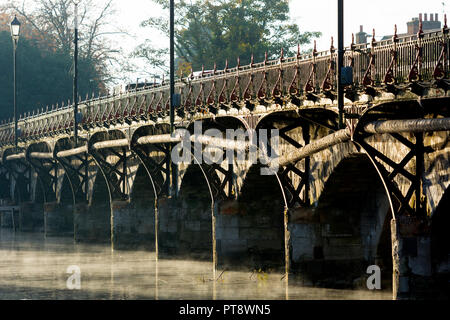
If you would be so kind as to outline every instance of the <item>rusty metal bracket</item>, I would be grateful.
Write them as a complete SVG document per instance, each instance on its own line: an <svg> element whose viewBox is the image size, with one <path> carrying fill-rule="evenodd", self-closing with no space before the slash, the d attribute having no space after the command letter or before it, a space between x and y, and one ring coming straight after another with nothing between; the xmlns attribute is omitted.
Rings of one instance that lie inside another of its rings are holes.
<svg viewBox="0 0 450 320"><path fill-rule="evenodd" d="M395 30L394 35L392 38L393 45L393 49L390 50L391 57L391 61L389 66L385 74L384 80L384 84L388 87L393 86L397 84L396 74L398 62L398 57L397 44L399 41L397 33L397 25L395 25Z"/></svg>
<svg viewBox="0 0 450 320"><path fill-rule="evenodd" d="M279 64L278 77L272 91L272 98L274 102L281 105L282 104L283 86L283 70L284 54L284 50L282 47L279 60Z"/></svg>
<svg viewBox="0 0 450 320"><path fill-rule="evenodd" d="M188 85L189 87L187 96L183 104L184 106L184 110L185 114L187 114L191 113L192 105L192 101L193 89L192 85L193 73L192 68L191 71L190 79L188 78L189 83Z"/></svg>
<svg viewBox="0 0 450 320"><path fill-rule="evenodd" d="M240 97L239 91L240 85L240 77L239 73L240 69L240 58L238 58L237 61L237 66L236 68L237 70L235 78L235 83L233 88L230 94L230 98L229 99L232 105L234 106L238 106L238 104Z"/></svg>
<svg viewBox="0 0 450 320"><path fill-rule="evenodd" d="M312 96L316 91L315 83L316 81L316 59L318 52L317 53L316 41L314 41L314 46L312 54L312 61L310 65L310 74L308 79L305 85L304 90L306 97L311 100L317 100Z"/></svg>
<svg viewBox="0 0 450 320"><path fill-rule="evenodd" d="M228 81L229 81L226 75L228 71L228 60L226 60L225 65L224 71L225 76L222 89L221 89L218 100L219 105L221 108L228 109L228 100L227 95Z"/></svg>
<svg viewBox="0 0 450 320"><path fill-rule="evenodd" d="M416 52L416 56L412 66L411 67L408 77L409 82L414 83L420 82L422 78L421 75L421 69L422 65L423 53L422 40L424 36L423 27L422 21L420 21L419 26L419 30L417 34L417 38L418 38L417 42L415 46Z"/></svg>
<svg viewBox="0 0 450 320"><path fill-rule="evenodd" d="M218 109L216 105L216 78L217 66L215 62L214 64L213 75L213 79L210 91L209 92L206 102L206 104L208 107L210 112L214 114L214 115L218 113Z"/></svg>
<svg viewBox="0 0 450 320"><path fill-rule="evenodd" d="M202 110L204 107L204 82L202 81L200 85L200 90L195 101L195 106L197 110ZM201 78L203 78L204 72L204 67L202 66Z"/></svg>
<svg viewBox="0 0 450 320"><path fill-rule="evenodd" d="M267 89L267 75L268 75L266 67L267 67L268 59L268 54L269 53L265 52L264 69L262 72L263 76L263 78L257 94L257 97L258 99L261 104L266 104L266 100L267 94L266 95Z"/></svg>
<svg viewBox="0 0 450 320"><path fill-rule="evenodd" d="M244 88L243 96L244 102L247 108L252 111L254 108L254 103L252 102L253 96L253 87L254 75L253 71L254 65L254 57L252 53L250 67L251 71L249 76L249 80L247 85L245 89Z"/></svg>
<svg viewBox="0 0 450 320"><path fill-rule="evenodd" d="M443 33L442 39L439 43L442 49L437 62L435 68L433 72L433 77L435 80L435 84L438 88L442 88L446 91L448 91L450 84L447 78L447 74L448 46L448 37L449 29L447 25L447 17L445 14L444 19L444 26L442 30L442 35Z"/></svg>
<svg viewBox="0 0 450 320"><path fill-rule="evenodd" d="M371 43L371 49L369 54L369 58L370 58L368 67L364 75L362 83L366 93L372 96L376 96L376 90L374 89L375 83L375 78L374 80L376 69L375 70L376 66L375 62L376 60L375 48L377 44L375 37L375 29L373 29L373 35Z"/></svg>
<svg viewBox="0 0 450 320"><path fill-rule="evenodd" d="M333 93L334 87L334 83L336 75L336 63L334 55L335 51L336 51L333 44L334 41L332 36L331 41L330 52L329 65L328 70L322 84L322 90L325 96L333 100L335 99L336 95L337 94Z"/></svg>
<svg viewBox="0 0 450 320"><path fill-rule="evenodd" d="M300 106L299 93L299 87L300 67L300 60L301 56L300 51L300 45L298 45L297 48L295 71L294 76L289 87L289 93L291 100L291 102L298 106L299 104Z"/></svg>

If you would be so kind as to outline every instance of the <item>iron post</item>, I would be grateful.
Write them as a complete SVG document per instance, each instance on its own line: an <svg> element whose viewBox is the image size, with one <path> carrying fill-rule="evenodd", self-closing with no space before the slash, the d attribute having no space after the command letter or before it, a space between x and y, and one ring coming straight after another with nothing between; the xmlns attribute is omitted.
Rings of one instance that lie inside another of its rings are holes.
<svg viewBox="0 0 450 320"><path fill-rule="evenodd" d="M344 56L344 23L343 25L344 19L344 0L338 0L338 64L337 69L338 97L339 122L339 128L343 130L344 124L344 94L343 89L344 91L342 80L342 72Z"/></svg>
<svg viewBox="0 0 450 320"><path fill-rule="evenodd" d="M74 0L74 65L73 88L73 92L74 114L74 130L75 148L78 144L78 123L77 119L78 111L78 6L79 0Z"/></svg>
<svg viewBox="0 0 450 320"><path fill-rule="evenodd" d="M170 0L170 134L172 135L174 131L175 111L174 101L175 87L175 79L174 44L174 0ZM169 186L169 195L175 195L177 192L176 171L176 167L173 163L171 158L170 160L171 172L171 176ZM172 150L172 145L170 145L170 153Z"/></svg>

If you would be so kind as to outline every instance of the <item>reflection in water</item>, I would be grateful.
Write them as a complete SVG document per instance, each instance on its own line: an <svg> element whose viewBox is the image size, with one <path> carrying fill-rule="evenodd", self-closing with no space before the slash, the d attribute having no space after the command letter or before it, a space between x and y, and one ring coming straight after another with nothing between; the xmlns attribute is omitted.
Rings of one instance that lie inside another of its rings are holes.
<svg viewBox="0 0 450 320"><path fill-rule="evenodd" d="M211 262L160 259L156 264L154 252L142 251L111 251L110 246L97 244L74 244L72 238L44 238L42 233L14 233L7 229L0 229L0 299L182 299L262 299L286 299L286 285L281 273L244 272L217 270L217 279L213 282ZM391 291L347 290L340 290L304 287L301 282L290 278L289 283L289 299L391 299ZM78 265L81 270L81 290L68 290L65 283L70 275L65 272L70 265Z"/></svg>

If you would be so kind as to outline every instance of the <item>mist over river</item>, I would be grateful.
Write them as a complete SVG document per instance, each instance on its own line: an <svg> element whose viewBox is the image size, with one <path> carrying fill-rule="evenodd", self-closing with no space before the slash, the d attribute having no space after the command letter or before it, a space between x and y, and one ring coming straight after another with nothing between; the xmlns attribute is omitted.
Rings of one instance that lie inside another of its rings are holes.
<svg viewBox="0 0 450 320"><path fill-rule="evenodd" d="M109 244L74 243L73 238L45 238L42 233L29 233L13 232L9 229L0 229L0 299L33 299L37 300L82 299L194 299L270 300L287 299L293 300L330 299L392 299L391 290L373 291L367 290L341 290L321 288L314 288L304 283L298 277L290 276L288 288L283 273L276 272L216 270L216 281L213 281L212 262L183 259L174 259L160 258L157 262L153 251L112 251ZM70 265L79 267L80 289L68 289L68 282L73 284L73 271L67 272Z"/></svg>

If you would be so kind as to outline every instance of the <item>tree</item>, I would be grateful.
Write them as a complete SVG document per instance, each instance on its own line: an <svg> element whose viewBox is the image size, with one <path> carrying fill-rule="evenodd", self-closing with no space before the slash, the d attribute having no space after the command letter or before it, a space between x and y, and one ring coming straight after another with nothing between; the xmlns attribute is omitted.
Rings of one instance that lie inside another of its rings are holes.
<svg viewBox="0 0 450 320"><path fill-rule="evenodd" d="M113 23L114 17L113 0L100 1L96 0L82 0L79 5L79 55L81 59L92 62L96 70L98 78L105 83L116 79L110 71L111 64L121 65L123 54L119 46L115 46L111 41L110 36L127 34ZM10 15L17 13L21 21L26 22L33 31L33 37L37 43L44 43L44 46L67 55L73 50L73 33L74 6L72 0L32 0L27 2L23 0L20 4L17 0L9 0L5 5L1 6L0 10Z"/></svg>
<svg viewBox="0 0 450 320"><path fill-rule="evenodd" d="M309 43L312 38L321 36L320 32L300 32L300 27L294 23L289 23L289 0L198 0L192 1L178 0L175 5L176 24L175 33L176 41L175 48L180 67L184 63L189 63L194 70L200 70L203 66L207 69L212 69L215 62L219 68L223 68L227 59L230 67L236 65L238 56L242 64L250 64L252 54L255 61L263 61L266 51L270 59L279 56L282 47L287 55L293 55L297 44ZM167 71L167 48L155 49L151 41L147 40L146 42L137 47L133 54L134 57L140 57L147 61L149 65ZM163 34L169 35L168 19L163 17L153 17L141 23L141 27L147 27L159 30ZM151 0L164 8L168 10L168 1L162 0Z"/></svg>
<svg viewBox="0 0 450 320"><path fill-rule="evenodd" d="M71 56L59 51L54 52L38 47L38 40L32 38L20 37L17 53L17 103L18 113L22 114L37 110L45 109L57 103L61 106L63 101L67 106L68 100L72 100L72 76L70 72L72 61ZM0 31L0 77L0 119L12 118L13 112L13 50L11 36L9 31ZM96 79L97 75L91 61L81 57L79 64L79 94L84 97L101 87L101 83Z"/></svg>

